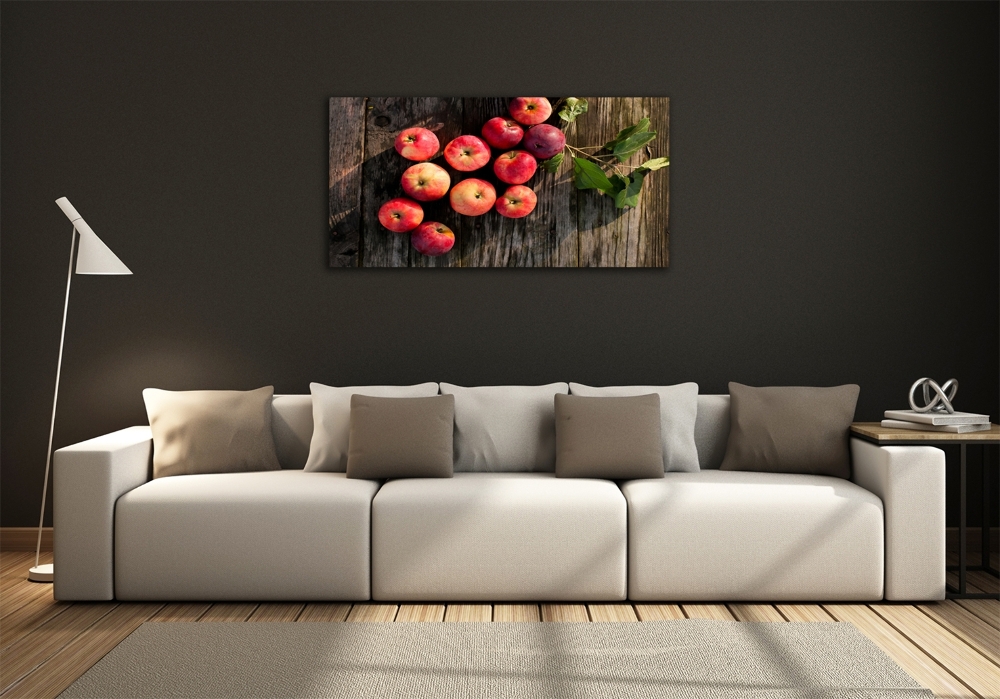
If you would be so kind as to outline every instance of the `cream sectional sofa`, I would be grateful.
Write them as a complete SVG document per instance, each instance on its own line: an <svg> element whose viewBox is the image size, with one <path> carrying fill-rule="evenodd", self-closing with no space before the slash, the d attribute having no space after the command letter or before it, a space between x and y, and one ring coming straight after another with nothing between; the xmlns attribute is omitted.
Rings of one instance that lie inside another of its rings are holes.
<svg viewBox="0 0 1000 699"><path fill-rule="evenodd" d="M943 599L945 588L944 501L944 453L932 447L881 447L852 439L853 479L719 470L729 434L729 396L699 395L694 433L700 472L667 472L664 478L625 482L564 478L539 470L493 472L457 470L452 479L405 479L380 482L346 478L344 473L304 471L314 425L310 395L286 395L273 397L273 432L281 471L175 476L151 480L152 439L149 427L133 427L57 450L54 463L55 598L62 600L206 600L565 601L672 600L846 601Z"/></svg>

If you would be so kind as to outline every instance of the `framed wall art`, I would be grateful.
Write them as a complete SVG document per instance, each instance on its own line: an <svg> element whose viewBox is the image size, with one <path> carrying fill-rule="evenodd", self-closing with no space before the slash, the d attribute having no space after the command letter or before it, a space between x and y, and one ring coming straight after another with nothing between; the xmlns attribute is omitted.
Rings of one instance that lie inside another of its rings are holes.
<svg viewBox="0 0 1000 699"><path fill-rule="evenodd" d="M667 267L669 262L669 99L664 97L546 97L537 98L333 97L329 105L329 266L338 268L361 267Z"/></svg>

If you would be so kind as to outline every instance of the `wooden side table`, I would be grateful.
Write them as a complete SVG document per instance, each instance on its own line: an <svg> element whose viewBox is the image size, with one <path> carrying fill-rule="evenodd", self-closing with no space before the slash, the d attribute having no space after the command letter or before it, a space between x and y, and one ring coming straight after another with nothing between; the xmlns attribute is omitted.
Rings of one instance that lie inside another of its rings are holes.
<svg viewBox="0 0 1000 699"><path fill-rule="evenodd" d="M966 582L967 570L981 570L1000 579L1000 573L992 567L990 555L989 498L987 459L987 445L1000 445L1000 426L992 424L990 430L965 433L953 433L930 431L921 431L882 427L879 422L863 422L851 424L851 436L866 440L881 446L891 445L895 446L908 445L935 446L960 445L960 509L959 532L959 566L947 566L947 570L958 570L959 588L947 585L946 594L947 598L981 598L992 599L997 597L996 593L971 593L967 591ZM966 463L966 451L969 444L983 445L983 514L981 556L981 566L968 566L966 559L966 502L967 498Z"/></svg>

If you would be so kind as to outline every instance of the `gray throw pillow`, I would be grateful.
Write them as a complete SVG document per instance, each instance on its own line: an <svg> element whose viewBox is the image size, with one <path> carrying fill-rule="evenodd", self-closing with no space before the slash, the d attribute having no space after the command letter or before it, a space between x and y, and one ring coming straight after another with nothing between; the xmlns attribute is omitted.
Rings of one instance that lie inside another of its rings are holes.
<svg viewBox="0 0 1000 699"><path fill-rule="evenodd" d="M375 479L453 477L453 447L454 397L449 395L407 398L389 398L354 395L351 399L350 432L346 471L347 478Z"/></svg>
<svg viewBox="0 0 1000 699"><path fill-rule="evenodd" d="M696 472L700 470L699 460L695 437L695 427L698 414L698 384L693 382L664 386L623 386L593 387L570 382L570 394L584 396L611 396L620 397L644 395L654 393L660 396L660 406L661 434L664 466L664 470L670 472Z"/></svg>
<svg viewBox="0 0 1000 699"><path fill-rule="evenodd" d="M730 381L730 432L725 456L719 469L728 470L813 474L849 478L851 474L849 427L853 420L860 387L853 384L827 388L805 387L751 387Z"/></svg>
<svg viewBox="0 0 1000 699"><path fill-rule="evenodd" d="M271 470L280 469L272 433L272 411L273 385L250 391L204 390L190 391L171 391L149 388L142 391L153 439L153 478L178 475Z"/></svg>
<svg viewBox="0 0 1000 699"><path fill-rule="evenodd" d="M660 399L657 393L632 397L587 397L568 395L555 395L556 443L556 464L555 473L557 477L600 478L615 480L662 478L664 474L661 436Z"/></svg>

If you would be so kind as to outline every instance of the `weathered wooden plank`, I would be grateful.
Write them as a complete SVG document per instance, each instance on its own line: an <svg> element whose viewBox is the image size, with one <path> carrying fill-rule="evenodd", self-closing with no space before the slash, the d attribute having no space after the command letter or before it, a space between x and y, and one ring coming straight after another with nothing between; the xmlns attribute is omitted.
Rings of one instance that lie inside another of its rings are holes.
<svg viewBox="0 0 1000 699"><path fill-rule="evenodd" d="M648 175L641 194L641 221L636 265L640 267L669 267L669 176L671 168L667 166ZM669 98L642 97L641 101L644 114L649 116L654 128L657 132L657 138L633 160L637 164L648 158L669 157Z"/></svg>
<svg viewBox="0 0 1000 699"><path fill-rule="evenodd" d="M537 604L500 604L494 605L493 612L493 621L498 622L538 622L541 620L539 607Z"/></svg>
<svg viewBox="0 0 1000 699"><path fill-rule="evenodd" d="M823 605L824 609L838 621L851 623L877 645L919 683L933 691L936 696L959 697L967 697L971 699L976 696L971 689L937 663L933 658L895 629L869 607L864 605Z"/></svg>
<svg viewBox="0 0 1000 699"><path fill-rule="evenodd" d="M358 267L361 241L361 214L362 164L364 160L364 133L367 98L359 97L336 97L329 100L329 267Z"/></svg>
<svg viewBox="0 0 1000 699"><path fill-rule="evenodd" d="M735 618L725 605L719 604L683 604L682 609L687 617L693 619L735 620Z"/></svg>
<svg viewBox="0 0 1000 699"><path fill-rule="evenodd" d="M242 622L246 621L259 605L256 603L215 603L208 611L199 618L198 622Z"/></svg>
<svg viewBox="0 0 1000 699"><path fill-rule="evenodd" d="M739 621L766 622L785 622L786 620L778 611L774 606L757 604L730 604L728 607L733 616Z"/></svg>
<svg viewBox="0 0 1000 699"><path fill-rule="evenodd" d="M637 615L640 621L680 620L686 618L680 606L669 604L636 604L635 607Z"/></svg>
<svg viewBox="0 0 1000 699"><path fill-rule="evenodd" d="M249 622L294 622L304 609L305 605L301 603L263 603L251 614L247 620Z"/></svg>
<svg viewBox="0 0 1000 699"><path fill-rule="evenodd" d="M397 610L397 605L385 604L361 603L353 606L346 620L349 622L392 622L396 616Z"/></svg>
<svg viewBox="0 0 1000 699"><path fill-rule="evenodd" d="M211 607L211 603L171 603L166 605L149 620L152 622L191 622L198 621Z"/></svg>
<svg viewBox="0 0 1000 699"><path fill-rule="evenodd" d="M298 622L341 622L345 621L350 611L352 605L347 603L309 603L296 620Z"/></svg>
<svg viewBox="0 0 1000 699"><path fill-rule="evenodd" d="M489 622L492 618L492 606L488 604L483 605L481 604L474 605L462 604L448 604L445 612L444 619L445 622Z"/></svg>
<svg viewBox="0 0 1000 699"><path fill-rule="evenodd" d="M582 604L541 604L542 621L547 622L585 622L589 621L589 617L586 606Z"/></svg>
<svg viewBox="0 0 1000 699"><path fill-rule="evenodd" d="M27 698L40 697L55 697L163 606L162 604L120 604L91 626L77 635L61 649L5 692L4 696Z"/></svg>
<svg viewBox="0 0 1000 699"><path fill-rule="evenodd" d="M636 208L616 209L613 199L594 190L580 191L577 198L580 250L579 254L580 266L589 267L664 266L662 234L666 232L666 211L660 208L668 201L661 195L649 196L653 189L667 186L659 171L649 174ZM578 119L576 146L600 145L614 138L623 127L634 124L647 115L651 120L652 128L658 132L657 139L619 167L625 175L646 159L668 154L659 131L668 123L669 101L664 98L654 99L611 97L588 98L590 105L588 113Z"/></svg>
<svg viewBox="0 0 1000 699"><path fill-rule="evenodd" d="M439 622L443 621L445 613L445 605L437 604L410 604L400 606L395 619L396 622Z"/></svg>
<svg viewBox="0 0 1000 699"><path fill-rule="evenodd" d="M639 620L631 604L591 604L587 605L591 621L596 622L638 622Z"/></svg>
<svg viewBox="0 0 1000 699"><path fill-rule="evenodd" d="M836 620L831 616L819 605L793 604L786 604L782 605L776 605L777 610L789 621L796 622L832 622Z"/></svg>
<svg viewBox="0 0 1000 699"><path fill-rule="evenodd" d="M526 239L535 241L540 246L544 240L546 249L545 266L556 267L579 267L579 236L577 226L577 191L572 176L572 159L564 154L564 158L557 173L549 173L540 167L534 178L528 183L535 191L538 198L538 204L535 211L524 219ZM568 144L578 142L576 122L566 125L554 114L547 123L563 128ZM558 98L550 98L554 106L554 112L558 112Z"/></svg>
<svg viewBox="0 0 1000 699"><path fill-rule="evenodd" d="M409 265L410 255L409 234L397 234L384 229L378 221L378 210L385 201L404 194L400 183L403 172L413 163L399 156L394 147L395 136L403 129L417 126L429 129L439 135L442 149L450 138L449 134L457 122L456 115L461 115L461 100L452 98L423 98L368 98L365 127L364 160L362 168L362 248L361 265L365 267L405 267ZM443 215L445 203L441 201L425 208L425 220L432 220L426 214ZM453 263L453 254L449 254L435 261L423 264L446 266Z"/></svg>

